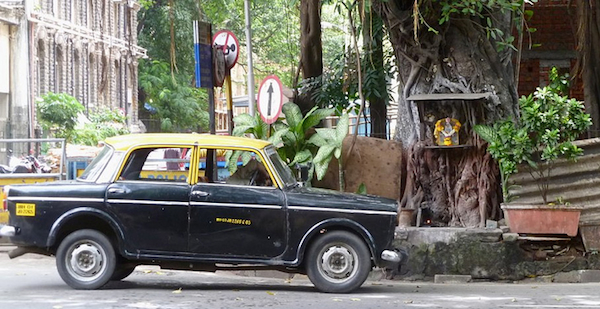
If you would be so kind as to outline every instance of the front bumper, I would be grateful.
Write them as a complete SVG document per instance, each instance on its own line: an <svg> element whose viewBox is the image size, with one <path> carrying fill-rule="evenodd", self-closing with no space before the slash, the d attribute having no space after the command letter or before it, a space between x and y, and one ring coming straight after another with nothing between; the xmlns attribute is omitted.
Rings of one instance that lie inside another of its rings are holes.
<svg viewBox="0 0 600 309"><path fill-rule="evenodd" d="M7 225L0 225L0 237L12 237L16 235L16 233L17 229L15 227Z"/></svg>

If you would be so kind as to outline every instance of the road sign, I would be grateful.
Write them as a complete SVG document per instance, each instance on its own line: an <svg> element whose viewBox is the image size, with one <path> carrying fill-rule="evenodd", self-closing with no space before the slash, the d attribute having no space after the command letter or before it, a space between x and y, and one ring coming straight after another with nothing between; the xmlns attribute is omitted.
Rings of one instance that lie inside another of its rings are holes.
<svg viewBox="0 0 600 309"><path fill-rule="evenodd" d="M195 73L195 82L197 88L213 88L212 65L212 52L210 43L211 29L211 24L202 22L194 21L193 24L194 31Z"/></svg>
<svg viewBox="0 0 600 309"><path fill-rule="evenodd" d="M214 35L213 40L213 45L221 46L222 49L225 56L225 61L227 69L231 69L236 63L238 59L239 53L239 42L235 35L231 31L227 30L220 30Z"/></svg>
<svg viewBox="0 0 600 309"><path fill-rule="evenodd" d="M265 123L270 124L274 123L278 118L281 113L283 102L282 84L279 78L274 75L270 75L263 80L260 86L258 94L258 109L262 119Z"/></svg>

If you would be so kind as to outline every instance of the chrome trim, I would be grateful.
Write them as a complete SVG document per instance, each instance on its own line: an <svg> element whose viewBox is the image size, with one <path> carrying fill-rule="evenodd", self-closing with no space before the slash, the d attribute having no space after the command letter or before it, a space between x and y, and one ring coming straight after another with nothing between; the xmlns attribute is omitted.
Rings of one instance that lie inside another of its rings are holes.
<svg viewBox="0 0 600 309"><path fill-rule="evenodd" d="M401 262L402 258L398 253L398 252L390 250L383 250L381 254L381 258L386 261L397 263Z"/></svg>
<svg viewBox="0 0 600 309"><path fill-rule="evenodd" d="M13 201L55 201L78 202L92 202L103 203L105 199L101 198L90 198L76 197L78 198L72 197L38 197L16 196L12 196L14 197L9 196L6 200Z"/></svg>
<svg viewBox="0 0 600 309"><path fill-rule="evenodd" d="M283 208L283 206L275 205L271 205L249 204L243 204L223 203L201 202L194 201L190 203L193 206L210 206L225 207L246 208L270 209L272 209L279 210Z"/></svg>
<svg viewBox="0 0 600 309"><path fill-rule="evenodd" d="M108 203L119 204L136 204L157 205L179 206L188 206L189 204L188 202L170 201L163 201L143 200L121 199L108 199L107 201Z"/></svg>
<svg viewBox="0 0 600 309"><path fill-rule="evenodd" d="M249 188L253 189L266 190L280 190L280 189L274 186L254 186L239 184L235 184L223 182L215 182L211 183L205 182L198 182L193 185L194 186L221 186L238 187Z"/></svg>
<svg viewBox="0 0 600 309"><path fill-rule="evenodd" d="M319 211L339 212L346 213L357 213L373 215L385 215L396 216L397 214L396 212L384 211L368 210L350 209L328 208L315 207L295 206L288 206L288 209L293 210Z"/></svg>
<svg viewBox="0 0 600 309"><path fill-rule="evenodd" d="M16 232L16 228L12 226L4 225L0 225L0 236L5 237L11 237L15 236Z"/></svg>

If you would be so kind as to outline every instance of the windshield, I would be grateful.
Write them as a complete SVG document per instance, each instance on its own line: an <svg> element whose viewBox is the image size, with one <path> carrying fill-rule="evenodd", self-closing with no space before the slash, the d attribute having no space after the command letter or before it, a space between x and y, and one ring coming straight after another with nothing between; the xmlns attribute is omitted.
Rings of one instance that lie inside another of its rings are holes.
<svg viewBox="0 0 600 309"><path fill-rule="evenodd" d="M274 167L282 180L284 182L284 186L291 186L297 184L296 179L290 169L285 163L279 156L273 147L266 148L266 152L272 162Z"/></svg>
<svg viewBox="0 0 600 309"><path fill-rule="evenodd" d="M94 160L90 163L82 174L78 179L81 180L88 181L92 182L96 180L102 172L102 171L111 157L113 150L110 146L105 146L98 154Z"/></svg>

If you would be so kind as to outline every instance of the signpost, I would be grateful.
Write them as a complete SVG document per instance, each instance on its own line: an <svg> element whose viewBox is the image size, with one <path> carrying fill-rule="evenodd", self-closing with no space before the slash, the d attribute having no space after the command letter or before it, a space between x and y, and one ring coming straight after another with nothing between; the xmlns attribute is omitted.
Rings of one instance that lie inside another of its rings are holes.
<svg viewBox="0 0 600 309"><path fill-rule="evenodd" d="M228 123L228 132L231 136L233 127L233 105L230 69L235 65L239 56L239 42L236 36L230 30L219 30L214 36L212 42L213 46L222 49L225 60L225 64L226 70L224 83L227 95Z"/></svg>
<svg viewBox="0 0 600 309"><path fill-rule="evenodd" d="M275 75L270 75L263 80L260 86L258 94L258 109L262 119L265 123L270 124L274 123L278 118L281 113L283 102L282 84L279 78Z"/></svg>

